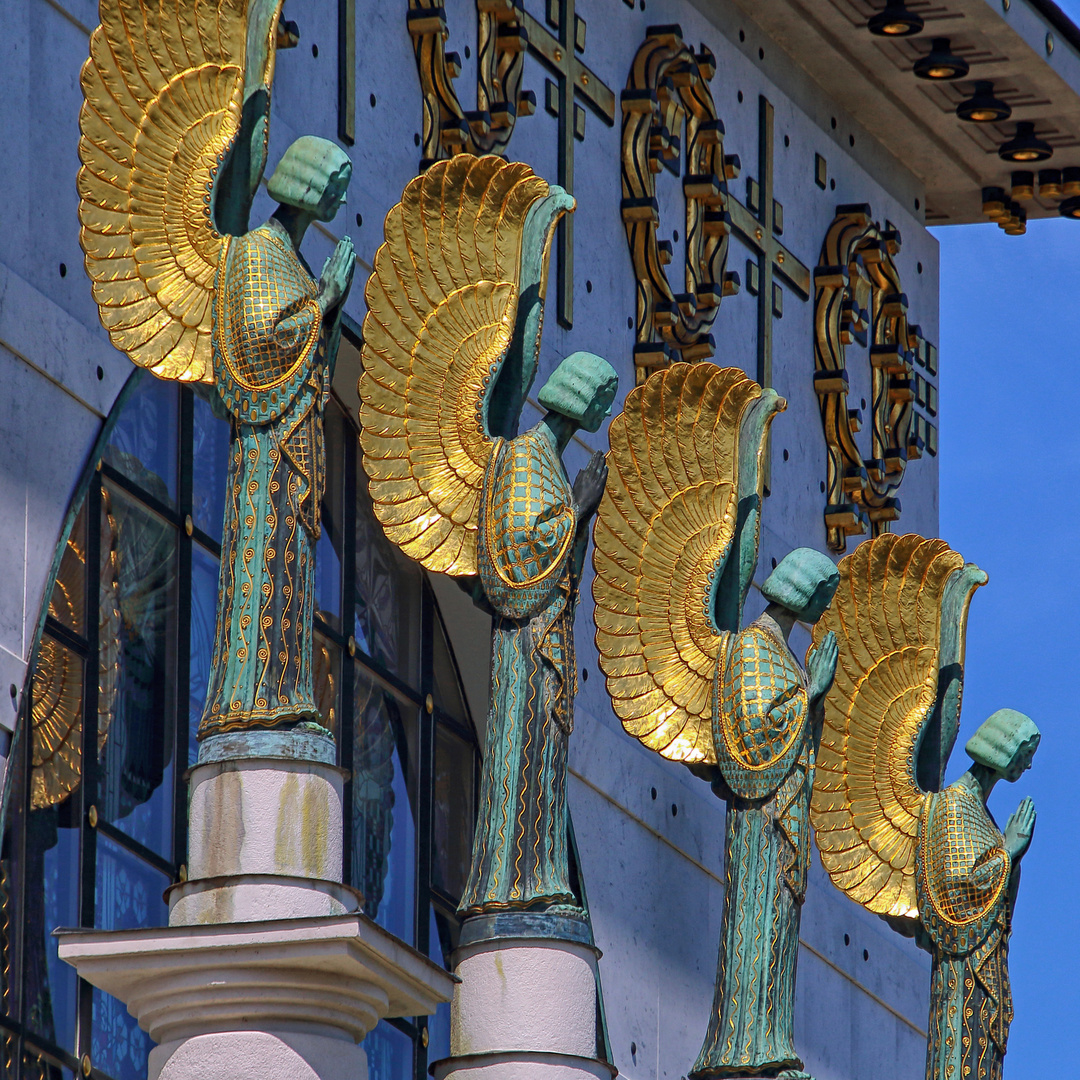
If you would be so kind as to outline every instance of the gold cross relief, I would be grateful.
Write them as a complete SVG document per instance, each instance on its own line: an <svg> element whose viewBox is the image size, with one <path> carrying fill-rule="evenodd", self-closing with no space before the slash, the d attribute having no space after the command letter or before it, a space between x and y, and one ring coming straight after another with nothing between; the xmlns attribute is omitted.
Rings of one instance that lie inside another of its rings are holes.
<svg viewBox="0 0 1080 1080"><path fill-rule="evenodd" d="M757 257L747 262L747 290L758 297L757 382L764 387L773 386L773 320L783 316L783 291L780 286L781 281L803 301L810 299L810 270L782 244L780 239L784 229L783 206L774 198L774 107L762 94L759 98L759 134L758 179L747 178L747 205L730 196L729 205L733 230Z"/></svg>
<svg viewBox="0 0 1080 1080"><path fill-rule="evenodd" d="M737 156L723 154L724 127L716 112L709 84L716 71L714 55L703 45L696 53L684 43L679 25L651 26L635 58L622 98L622 211L637 282L637 340L634 351L639 383L655 368L665 366L676 357L692 362L713 356L716 344L710 331L722 297L735 294L740 286L739 274L726 271L729 236L735 233L754 253L747 265L748 291L758 297L757 380L771 386L773 319L783 316L783 283L803 302L810 298L810 271L782 244L783 208L774 196L774 139L773 106L763 95L759 100L759 132L758 179L748 178L745 205L729 189L729 182L738 178L742 164ZM683 188L686 205L686 292L674 293L664 268L672 259L672 243L657 239L659 216L655 178L663 167L678 175L680 162L684 162Z"/></svg>
<svg viewBox="0 0 1080 1080"><path fill-rule="evenodd" d="M553 76L546 84L545 107L558 118L558 184L573 194L575 140L584 140L586 109L577 103L579 98L609 127L614 124L615 94L578 56L585 49L586 23L575 11L575 0L546 0L546 19L551 31L513 0L477 0L478 26L477 59L477 109L467 113L461 107L453 82L461 70L460 58L443 47L449 34L444 10L436 0L409 0L408 29L413 40L424 100L421 171L437 160L461 153L504 153L518 118L535 112L535 93L520 90L526 50ZM569 216L560 224L557 242L557 318L568 329L573 323L573 218Z"/></svg>

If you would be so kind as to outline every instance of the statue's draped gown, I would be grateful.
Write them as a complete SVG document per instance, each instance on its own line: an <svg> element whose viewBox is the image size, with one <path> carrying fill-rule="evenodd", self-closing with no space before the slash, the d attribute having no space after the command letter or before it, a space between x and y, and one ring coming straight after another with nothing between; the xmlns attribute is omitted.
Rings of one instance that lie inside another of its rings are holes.
<svg viewBox="0 0 1080 1080"><path fill-rule="evenodd" d="M287 238L269 224L229 240L218 267L213 328L215 391L231 422L231 442L219 583L219 601L211 679L199 734L201 738L225 731L320 719L312 684L310 636L314 601L314 552L320 529L319 511L325 480L322 414L329 391L337 332L327 333L317 299L317 285Z"/></svg>
<svg viewBox="0 0 1080 1080"><path fill-rule="evenodd" d="M727 799L725 885L716 987L708 1032L691 1075L698 1077L751 1075L803 1068L793 1046L794 994L801 908L805 895L810 849L809 809L816 751L804 673L773 621L764 617L730 637L718 660L713 700L714 741L724 780L713 785Z"/></svg>
<svg viewBox="0 0 1080 1080"><path fill-rule="evenodd" d="M1007 965L1008 940L1017 880L1002 835L986 809L977 782L969 774L945 790L927 795L920 821L916 874L920 917L932 943L931 1024L926 1073L928 1080L1000 1080L1013 1011Z"/></svg>
<svg viewBox="0 0 1080 1080"><path fill-rule="evenodd" d="M512 440L495 445L485 477L479 521L478 567L485 596L494 613L492 651L491 700L482 773L479 811L470 876L458 910L467 915L558 904L576 905L567 863L566 757L576 691L573 616L581 567L572 492L552 431L542 423Z"/></svg>

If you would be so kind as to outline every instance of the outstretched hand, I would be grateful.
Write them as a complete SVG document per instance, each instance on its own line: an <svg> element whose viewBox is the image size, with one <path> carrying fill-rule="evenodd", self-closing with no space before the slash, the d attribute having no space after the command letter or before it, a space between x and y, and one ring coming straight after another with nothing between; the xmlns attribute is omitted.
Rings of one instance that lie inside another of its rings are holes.
<svg viewBox="0 0 1080 1080"><path fill-rule="evenodd" d="M1010 817L1006 825L1004 836L1004 845L1014 864L1022 858L1030 845L1036 822L1036 813L1032 799L1028 797L1022 801L1017 809Z"/></svg>
<svg viewBox="0 0 1080 1080"><path fill-rule="evenodd" d="M579 471L573 485L573 499L579 522L587 521L595 512L604 492L608 474L608 470L604 453L595 450L586 467Z"/></svg>
<svg viewBox="0 0 1080 1080"><path fill-rule="evenodd" d="M811 652L807 660L807 666L809 678L809 697L811 705L815 705L827 694L833 683L838 659L838 649L835 633L829 630L818 646Z"/></svg>
<svg viewBox="0 0 1080 1080"><path fill-rule="evenodd" d="M318 301L324 314L344 301L350 289L355 265L355 253L351 238L345 235L337 244L334 250L325 263L320 277Z"/></svg>

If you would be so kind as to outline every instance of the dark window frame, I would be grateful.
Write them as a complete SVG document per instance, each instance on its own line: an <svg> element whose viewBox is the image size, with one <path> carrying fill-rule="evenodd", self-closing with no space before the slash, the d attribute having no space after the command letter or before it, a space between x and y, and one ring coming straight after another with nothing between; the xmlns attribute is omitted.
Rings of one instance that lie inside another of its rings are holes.
<svg viewBox="0 0 1080 1080"><path fill-rule="evenodd" d="M472 806L477 806L480 772L479 745L458 670L429 580L422 574L419 601L419 679L412 685L365 652L345 629L356 625L356 485L366 482L359 463L358 438L346 439L341 488L340 630L317 618L316 631L337 647L341 665L336 701L336 728L339 764L351 774L354 755L354 678L344 676L349 663L394 697L403 717L411 709L416 720L416 761L408 761L408 739L396 720L394 736L403 772L416 772L415 803L408 808L415 823L414 909L413 945L428 956L438 944L429 939L433 911L443 945L456 945L458 925L455 911L457 899L432 885L434 830L434 760L436 727L443 726L474 747ZM85 504L87 568L99 566L101 501L106 481L168 524L176 536L176 616L169 632L177 637L169 677L174 680L173 819L171 857L163 857L96 814L99 773L97 752L84 753L82 781L71 795L73 816L79 823L78 907L81 926L94 927L98 832L145 865L177 882L186 877L187 787L185 776L189 743L189 692L191 665L192 559L196 547L217 560L221 545L192 523L194 390L177 385L176 507L168 506L102 458L113 426L139 384L152 376L136 370L116 401L73 498L62 542ZM21 792L24 804L14 816L5 799L4 866L15 866L14 880L6 883L0 920L0 944L19 984L16 993L4 983L0 1011L0 1080L60 1079L66 1069L77 1075L91 1053L93 1030L93 987L79 979L75 1054L30 1031L23 1022L26 942L26 851L32 766L30 728L34 672L42 638L51 638L83 658L83 747L96 747L98 692L98 654L99 577L87 572L83 635L50 617L43 618L26 677L5 788ZM434 635L442 634L454 668L466 721L449 715L434 702ZM428 1076L427 1017L384 1020L412 1042L414 1080ZM343 879L353 885L352 845L347 834L343 859ZM352 779L343 791L346 820L352 825ZM356 437L356 423L335 397L333 406ZM356 349L361 345L357 332L347 325L343 335ZM93 1080L115 1080L90 1061ZM46 612L54 583L50 578L43 602ZM15 768L21 769L21 784L12 789Z"/></svg>

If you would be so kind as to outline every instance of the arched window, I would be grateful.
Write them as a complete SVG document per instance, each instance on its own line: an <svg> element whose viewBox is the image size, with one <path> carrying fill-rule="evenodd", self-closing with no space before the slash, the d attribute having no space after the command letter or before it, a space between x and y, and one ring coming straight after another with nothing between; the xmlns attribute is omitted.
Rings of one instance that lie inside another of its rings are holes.
<svg viewBox="0 0 1080 1080"><path fill-rule="evenodd" d="M52 930L63 925L115 929L166 924L165 890L186 874L186 770L198 754L195 738L207 687L217 604L218 563L229 439L228 426L195 391L139 373L134 374L111 415L69 514L70 532L62 541L9 763L0 881L0 1077L61 1080L89 1067L100 1080L144 1080L151 1043L121 1003L78 980L73 969L58 960ZM479 773L477 739L435 597L423 572L386 541L370 510L354 424L334 398L325 416L328 480L318 552L315 674L326 725L336 734L340 764L347 770L344 880L362 891L367 913L392 932L445 965L456 940L455 910L469 867ZM404 1080L426 1074L427 1061L449 1054L449 1018L446 1006L432 1019L384 1021L365 1041L372 1080Z"/></svg>

